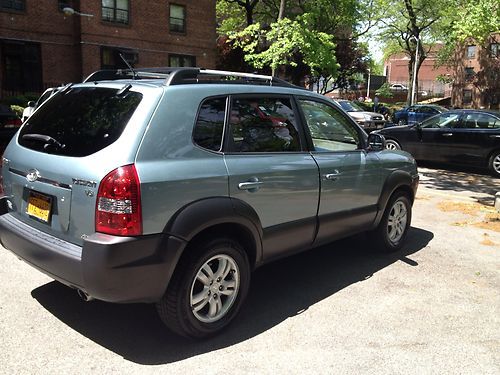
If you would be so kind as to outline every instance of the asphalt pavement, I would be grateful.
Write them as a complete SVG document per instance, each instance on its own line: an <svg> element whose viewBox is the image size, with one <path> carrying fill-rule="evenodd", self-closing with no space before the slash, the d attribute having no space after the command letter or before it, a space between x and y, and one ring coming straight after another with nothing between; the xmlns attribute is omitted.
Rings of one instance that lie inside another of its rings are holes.
<svg viewBox="0 0 500 375"><path fill-rule="evenodd" d="M0 247L0 374L100 374L104 373L227 374L500 374L500 221L492 208L495 191L500 191L500 180L476 172L438 169L426 166L420 169L421 182L413 213L412 227L403 251L390 255L374 253L365 237L361 235L279 261L254 272L250 293L239 317L224 333L212 339L199 342L179 338L164 329L152 305L118 305L97 301L86 303L80 300L74 291L57 283L19 260L11 253Z"/></svg>

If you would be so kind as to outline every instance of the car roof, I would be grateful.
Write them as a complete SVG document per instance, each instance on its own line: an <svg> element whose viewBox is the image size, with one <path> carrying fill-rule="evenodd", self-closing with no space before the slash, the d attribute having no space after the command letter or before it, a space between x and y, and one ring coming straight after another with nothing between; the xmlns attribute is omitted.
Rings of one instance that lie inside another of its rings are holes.
<svg viewBox="0 0 500 375"><path fill-rule="evenodd" d="M498 117L500 117L500 111L484 109L453 109L445 113L451 114L456 113L484 113L494 115Z"/></svg>
<svg viewBox="0 0 500 375"><path fill-rule="evenodd" d="M88 76L83 82L92 82L96 83L104 81L118 81L129 84L134 84L140 81L142 83L157 86L171 86L185 84L205 84L209 83L230 84L260 85L292 88L305 90L302 87L296 86L274 76L249 73L236 72L196 68L183 68L161 67L159 68L123 69L113 70L103 70L97 71Z"/></svg>

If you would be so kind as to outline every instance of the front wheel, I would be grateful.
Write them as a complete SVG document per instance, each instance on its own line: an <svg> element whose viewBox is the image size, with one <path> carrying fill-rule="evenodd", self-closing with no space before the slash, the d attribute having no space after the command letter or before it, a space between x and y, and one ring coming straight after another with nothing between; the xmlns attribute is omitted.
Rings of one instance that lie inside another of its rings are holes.
<svg viewBox="0 0 500 375"><path fill-rule="evenodd" d="M497 177L500 177L500 151L495 151L490 158L489 163L489 167L493 175Z"/></svg>
<svg viewBox="0 0 500 375"><path fill-rule="evenodd" d="M411 223L412 207L409 198L405 193L400 191L393 194L387 205L383 216L377 228L370 233L376 247L383 252L393 252L398 250L401 248Z"/></svg>
<svg viewBox="0 0 500 375"><path fill-rule="evenodd" d="M401 148L400 144L396 141L391 139L387 139L386 142L386 149L391 150L401 150Z"/></svg>
<svg viewBox="0 0 500 375"><path fill-rule="evenodd" d="M193 338L203 338L211 336L217 333L230 323L237 314L247 294L250 280L250 269L247 254L238 243L228 238L220 238L211 240L189 248L187 254L181 259L168 288L164 296L157 304L157 310L164 324L173 331L183 336Z"/></svg>

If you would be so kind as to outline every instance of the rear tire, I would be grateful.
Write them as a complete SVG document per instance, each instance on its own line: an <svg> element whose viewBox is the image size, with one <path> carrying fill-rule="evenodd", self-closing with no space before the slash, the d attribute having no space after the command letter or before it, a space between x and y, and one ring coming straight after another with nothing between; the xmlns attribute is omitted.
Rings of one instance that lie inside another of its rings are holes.
<svg viewBox="0 0 500 375"><path fill-rule="evenodd" d="M498 150L493 153L490 158L489 163L489 168L492 173L494 177L500 177L500 150Z"/></svg>
<svg viewBox="0 0 500 375"><path fill-rule="evenodd" d="M216 334L228 325L237 314L247 294L250 281L250 268L247 254L237 242L228 238L215 238L204 242L200 241L190 247L179 262L165 294L156 305L158 313L164 324L171 330L180 335L191 338L205 338Z"/></svg>
<svg viewBox="0 0 500 375"><path fill-rule="evenodd" d="M412 206L408 197L404 192L400 191L394 193L390 199L378 227L369 234L378 250L389 253L397 251L402 247L411 223Z"/></svg>

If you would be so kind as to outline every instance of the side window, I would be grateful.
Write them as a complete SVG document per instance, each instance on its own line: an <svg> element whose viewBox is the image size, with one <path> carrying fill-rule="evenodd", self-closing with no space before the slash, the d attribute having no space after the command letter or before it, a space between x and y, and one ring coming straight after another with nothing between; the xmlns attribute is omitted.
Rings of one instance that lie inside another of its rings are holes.
<svg viewBox="0 0 500 375"><path fill-rule="evenodd" d="M477 113L469 113L466 117L464 123L465 128L480 129L500 129L500 120L499 120L492 116L487 114Z"/></svg>
<svg viewBox="0 0 500 375"><path fill-rule="evenodd" d="M334 108L326 104L309 100L300 100L300 105L304 114L313 142L316 151L324 152L339 151L351 151L360 148L360 141L359 134L355 127Z"/></svg>
<svg viewBox="0 0 500 375"><path fill-rule="evenodd" d="M239 152L286 152L301 151L300 138L298 133L296 120L292 106L289 98L271 98L262 97L258 98L234 98L231 105L230 122L230 126L233 144L230 151Z"/></svg>
<svg viewBox="0 0 500 375"><path fill-rule="evenodd" d="M215 98L211 99L208 99L203 102L199 111L193 134L193 139L196 144L203 148L214 151L219 151L221 148L224 124L226 103L226 98Z"/></svg>
<svg viewBox="0 0 500 375"><path fill-rule="evenodd" d="M422 128L436 128L455 127L457 126L460 115L459 113L447 113L439 115L430 118L422 123Z"/></svg>

